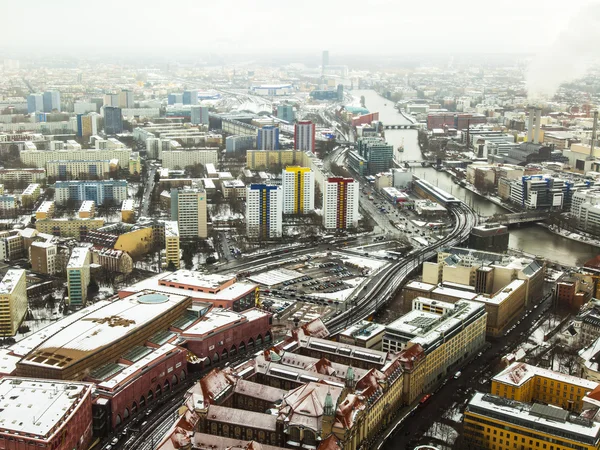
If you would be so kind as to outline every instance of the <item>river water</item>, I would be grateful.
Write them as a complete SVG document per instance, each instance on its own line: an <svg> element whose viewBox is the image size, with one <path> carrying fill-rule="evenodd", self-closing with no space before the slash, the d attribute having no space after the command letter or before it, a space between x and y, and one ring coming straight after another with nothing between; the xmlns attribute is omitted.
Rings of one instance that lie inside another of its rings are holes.
<svg viewBox="0 0 600 450"><path fill-rule="evenodd" d="M509 247L532 254L542 256L553 261L559 261L566 265L581 266L586 261L600 253L600 249L593 246L568 239L554 234L542 227L534 225L529 225L518 228L510 228ZM467 203L481 216L488 216L504 211L502 208L475 194L453 183L450 176L444 172L439 172L432 168L417 167L412 169L416 175L438 186ZM385 124L409 124L408 120L396 110L394 103L382 97L373 90L353 90L352 95L356 98L365 97L365 106L371 112L379 112L379 119ZM404 153L396 152L397 161L406 160L422 160L417 138L417 130L386 130L385 135L388 142L396 149L400 146L404 147Z"/></svg>

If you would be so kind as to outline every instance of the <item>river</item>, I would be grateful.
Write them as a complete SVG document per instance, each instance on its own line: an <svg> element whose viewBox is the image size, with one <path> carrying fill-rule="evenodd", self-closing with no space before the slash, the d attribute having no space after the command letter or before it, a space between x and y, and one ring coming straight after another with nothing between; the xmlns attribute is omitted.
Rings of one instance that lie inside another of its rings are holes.
<svg viewBox="0 0 600 450"><path fill-rule="evenodd" d="M600 253L600 249L590 245L568 239L555 234L542 227L534 225L529 225L518 228L510 228L509 247L532 254L542 256L553 261L561 261L564 265L581 266L586 261ZM444 172L439 172L432 168L417 167L412 169L416 175L436 185L469 204L480 216L489 216L495 213L504 212L502 208L475 194L453 183L450 176ZM353 90L352 95L356 98L365 97L365 106L371 112L379 112L379 118L383 123L396 124L409 124L408 120L396 110L394 103L377 94L374 90ZM404 147L404 153L396 152L397 161L406 160L421 160L422 158L417 139L417 130L386 130L385 135L386 139L396 149L400 146Z"/></svg>

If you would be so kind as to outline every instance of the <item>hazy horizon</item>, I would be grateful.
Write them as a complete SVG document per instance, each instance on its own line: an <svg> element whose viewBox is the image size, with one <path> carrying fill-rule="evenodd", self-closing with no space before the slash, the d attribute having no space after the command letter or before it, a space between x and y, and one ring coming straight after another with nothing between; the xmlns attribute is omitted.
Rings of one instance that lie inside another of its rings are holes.
<svg viewBox="0 0 600 450"><path fill-rule="evenodd" d="M526 1L507 0L498 6L483 6L479 0L459 0L451 4L438 0L429 1L425 10L421 2L402 3L379 0L368 2L332 0L325 2L310 0L295 4L276 3L259 0L252 2L236 0L205 5L189 0L170 3L137 0L122 2L111 0L95 3L64 0L59 3L36 0L23 3L12 3L4 8L10 18L3 25L4 36L11 38L0 44L0 54L13 57L44 56L80 56L91 57L137 55L163 57L205 55L245 55L284 56L316 54L326 49L330 51L332 64L337 64L336 55L403 56L430 54L534 54L546 49L567 27L569 20L577 15L584 6L599 3L591 0L572 0L567 8L559 8L557 1L530 0Z"/></svg>

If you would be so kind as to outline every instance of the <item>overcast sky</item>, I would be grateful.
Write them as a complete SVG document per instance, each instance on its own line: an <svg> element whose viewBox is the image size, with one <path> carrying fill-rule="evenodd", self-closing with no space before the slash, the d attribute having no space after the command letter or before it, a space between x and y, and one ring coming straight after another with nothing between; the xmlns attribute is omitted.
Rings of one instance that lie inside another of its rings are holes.
<svg viewBox="0 0 600 450"><path fill-rule="evenodd" d="M569 20L584 5L598 2L591 0L452 0L371 0L367 1L343 0L170 0L102 0L98 1L66 0L0 0L4 18L1 30L0 48L6 50L36 49L45 52L83 50L89 55L111 52L120 53L125 48L158 54L180 49L194 53L253 54L264 52L319 52L324 49L330 50L332 63L335 53L362 54L373 52L384 55L415 53L453 53L478 52L525 53L536 52L551 44Z"/></svg>

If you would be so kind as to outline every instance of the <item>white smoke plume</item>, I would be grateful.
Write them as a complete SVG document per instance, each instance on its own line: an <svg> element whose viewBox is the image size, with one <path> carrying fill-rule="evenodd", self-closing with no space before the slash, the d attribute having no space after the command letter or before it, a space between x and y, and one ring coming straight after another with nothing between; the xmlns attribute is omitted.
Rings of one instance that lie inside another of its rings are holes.
<svg viewBox="0 0 600 450"><path fill-rule="evenodd" d="M584 76L594 61L600 54L598 50L598 45L600 41L600 2L595 2L585 6L570 20L566 29L560 33L553 44L537 54L530 64L526 73L526 82L529 100L548 99L555 94L561 84L575 80Z"/></svg>

